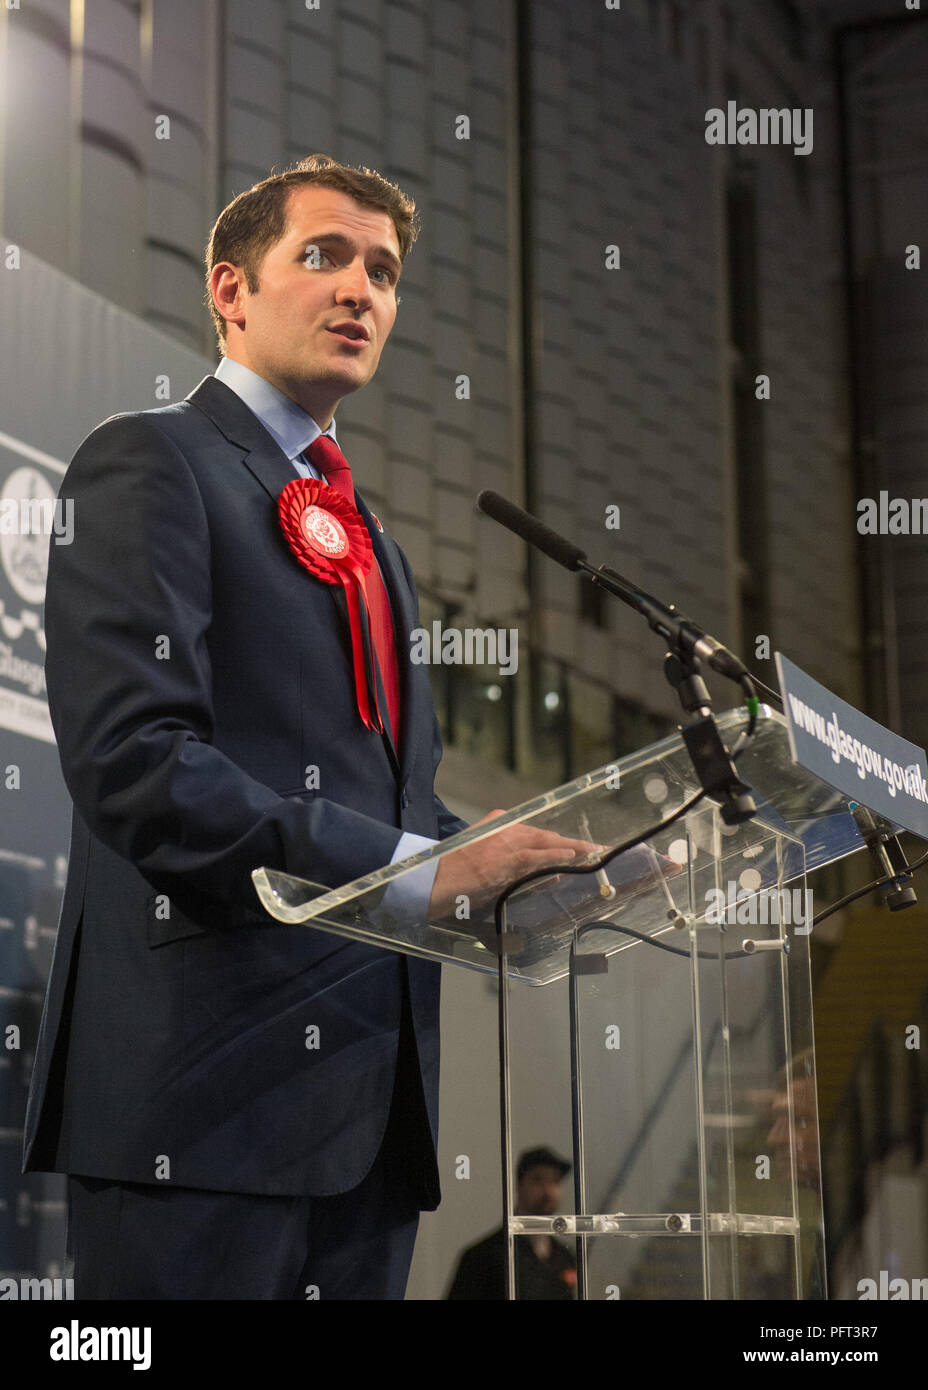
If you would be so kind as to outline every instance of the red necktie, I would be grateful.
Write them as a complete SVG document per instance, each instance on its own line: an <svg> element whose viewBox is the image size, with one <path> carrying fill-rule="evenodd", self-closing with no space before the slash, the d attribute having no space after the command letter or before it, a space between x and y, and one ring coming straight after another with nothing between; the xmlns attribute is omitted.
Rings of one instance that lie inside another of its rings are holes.
<svg viewBox="0 0 928 1390"><path fill-rule="evenodd" d="M367 582L372 637L386 695L389 715L395 746L399 752L401 723L400 682L395 637L388 596L375 554ZM306 457L321 475L355 507L354 486L349 465L338 446L328 435L320 434L306 451Z"/></svg>

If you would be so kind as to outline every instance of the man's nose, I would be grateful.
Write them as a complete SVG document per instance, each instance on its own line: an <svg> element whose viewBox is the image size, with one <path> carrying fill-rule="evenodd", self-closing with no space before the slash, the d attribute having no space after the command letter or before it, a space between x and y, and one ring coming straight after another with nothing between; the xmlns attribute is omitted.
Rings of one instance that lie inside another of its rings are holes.
<svg viewBox="0 0 928 1390"><path fill-rule="evenodd" d="M360 307L369 307L372 303L368 271L361 260L353 262L344 268L339 275L336 292L338 302L352 303Z"/></svg>

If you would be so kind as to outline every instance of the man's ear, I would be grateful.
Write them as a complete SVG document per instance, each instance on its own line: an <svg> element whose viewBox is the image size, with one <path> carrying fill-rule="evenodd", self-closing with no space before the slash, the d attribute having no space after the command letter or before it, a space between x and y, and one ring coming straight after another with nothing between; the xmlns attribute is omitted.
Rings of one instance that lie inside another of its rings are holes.
<svg viewBox="0 0 928 1390"><path fill-rule="evenodd" d="M210 291L217 310L228 323L240 323L244 317L244 291L246 287L244 271L228 262L222 262L214 266L210 275Z"/></svg>

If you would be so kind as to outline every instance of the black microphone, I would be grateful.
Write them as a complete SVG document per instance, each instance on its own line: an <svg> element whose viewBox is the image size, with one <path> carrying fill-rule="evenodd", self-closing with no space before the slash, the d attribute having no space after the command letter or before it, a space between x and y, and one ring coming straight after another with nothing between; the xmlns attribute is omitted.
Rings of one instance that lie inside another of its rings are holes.
<svg viewBox="0 0 928 1390"><path fill-rule="evenodd" d="M539 549L555 561L571 571L578 571L586 558L586 553L561 536L529 513L492 490L482 490L476 499L478 507L487 515Z"/></svg>
<svg viewBox="0 0 928 1390"><path fill-rule="evenodd" d="M756 716L756 692L744 665L729 651L671 605L667 605L633 585L605 564L595 568L587 562L586 553L531 515L492 490L482 490L476 500L480 510L572 572L586 573L594 583L617 596L645 617L650 627L667 642L672 651L665 660L665 672L676 689L687 713L698 711L699 717L686 727L683 736L704 791L722 802L721 815L726 824L736 825L755 815L757 809L749 787L738 778L733 759L723 745L709 708L711 699L699 671L699 659L743 686L755 704L752 710L751 734Z"/></svg>
<svg viewBox="0 0 928 1390"><path fill-rule="evenodd" d="M593 581L630 605L645 617L654 631L665 638L671 646L682 645L721 674L738 682L748 673L743 663L723 645L678 611L643 591L606 565L595 567L587 562L586 553L526 511L492 490L482 490L476 499L478 507L486 514L569 570L586 573Z"/></svg>

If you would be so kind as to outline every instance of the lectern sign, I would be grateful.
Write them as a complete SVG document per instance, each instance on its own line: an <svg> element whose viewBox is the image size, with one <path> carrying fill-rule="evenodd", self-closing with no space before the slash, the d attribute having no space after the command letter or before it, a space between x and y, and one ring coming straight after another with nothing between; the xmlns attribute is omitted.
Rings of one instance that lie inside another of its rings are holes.
<svg viewBox="0 0 928 1390"><path fill-rule="evenodd" d="M846 795L861 802L900 826L928 840L928 764L924 750L879 724L828 690L778 652L775 656L793 760Z"/></svg>

